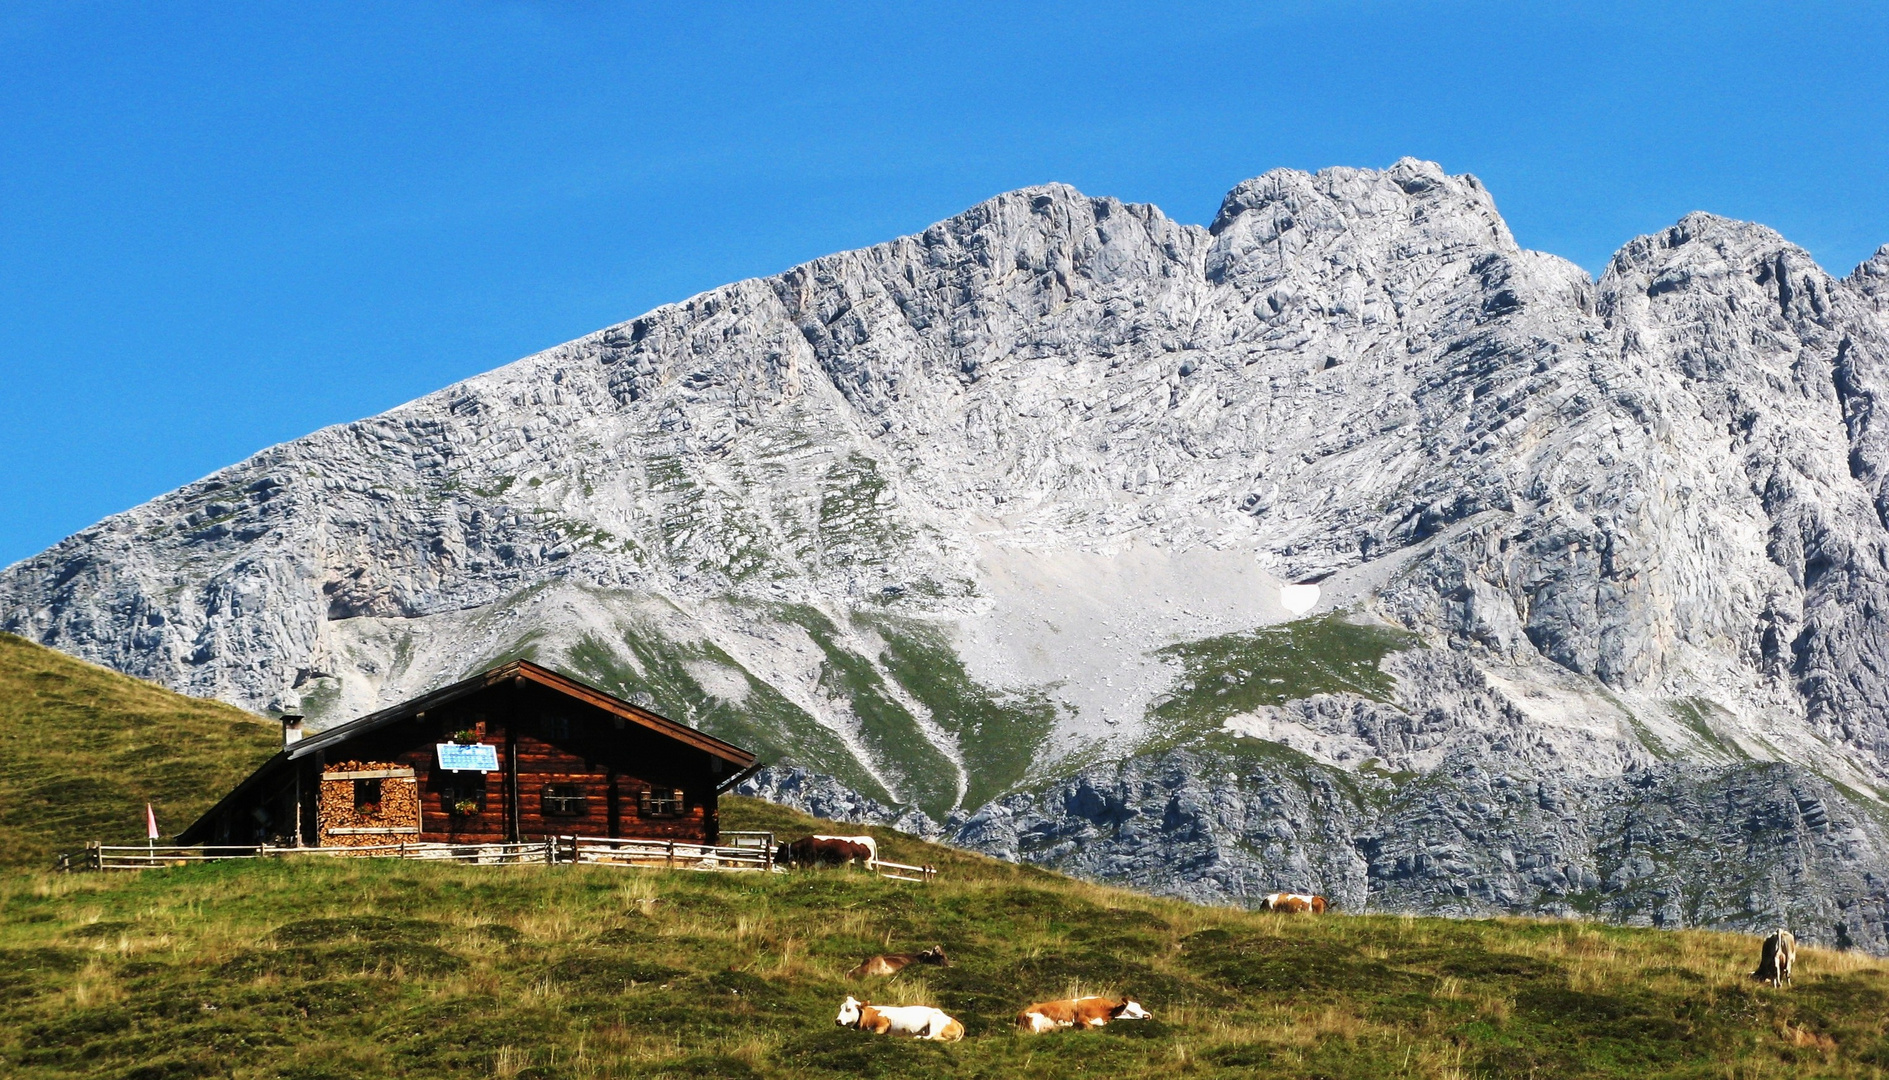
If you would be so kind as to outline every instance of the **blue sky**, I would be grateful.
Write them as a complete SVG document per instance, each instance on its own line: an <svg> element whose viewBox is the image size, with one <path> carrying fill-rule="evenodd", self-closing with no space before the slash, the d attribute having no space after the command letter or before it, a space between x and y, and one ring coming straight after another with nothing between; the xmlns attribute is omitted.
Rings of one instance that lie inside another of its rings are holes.
<svg viewBox="0 0 1889 1080"><path fill-rule="evenodd" d="M706 287L911 232L1002 190L1056 179L1205 224L1233 184L1273 167L1382 166L1411 154L1484 179L1521 242L1599 269L1617 246L1697 208L1767 223L1841 275L1889 237L1889 5L1403 3L907 5L705 4L686 12L605 3L277 4L10 4L0 9L0 565L26 556L95 521L279 441L379 410Z"/></svg>

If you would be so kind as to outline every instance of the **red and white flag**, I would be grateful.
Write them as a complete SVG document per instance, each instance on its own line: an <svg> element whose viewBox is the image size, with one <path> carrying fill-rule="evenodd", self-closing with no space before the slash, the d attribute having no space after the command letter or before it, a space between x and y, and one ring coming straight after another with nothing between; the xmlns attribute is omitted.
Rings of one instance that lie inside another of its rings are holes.
<svg viewBox="0 0 1889 1080"><path fill-rule="evenodd" d="M147 839L154 840L160 837L154 811L151 804L147 802Z"/></svg>

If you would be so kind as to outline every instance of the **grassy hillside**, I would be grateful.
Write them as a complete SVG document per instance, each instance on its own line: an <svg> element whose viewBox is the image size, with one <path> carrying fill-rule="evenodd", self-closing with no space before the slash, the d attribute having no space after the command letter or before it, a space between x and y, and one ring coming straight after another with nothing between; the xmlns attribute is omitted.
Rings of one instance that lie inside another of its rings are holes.
<svg viewBox="0 0 1889 1080"><path fill-rule="evenodd" d="M0 866L44 863L54 852L82 847L86 841L141 842L145 839L144 806L152 803L164 834L174 834L203 812L275 749L280 736L275 726L223 703L189 698L86 663L7 634L0 634Z"/></svg>
<svg viewBox="0 0 1889 1080"><path fill-rule="evenodd" d="M0 878L0 1072L10 1076L465 1077L1105 1077L1882 1076L1889 1063L1889 968L1865 957L1809 951L1796 990L1778 992L1746 980L1756 942L1738 936L1515 921L1457 922L1384 916L1289 917L1196 907L1088 885L877 831L889 857L939 863L944 877L933 886L906 885L839 870L766 876L580 868L440 867L363 860L211 865L125 876L23 874ZM870 952L943 944L958 964L862 988L878 1002L935 1002L964 1020L970 1037L952 1047L878 1038L833 1025L839 1000L863 989L843 973ZM1008 1023L1021 1004L1082 989L1133 991L1157 1018L1096 1031L1022 1037ZM798 832L816 824L777 807L730 799L727 824Z"/></svg>

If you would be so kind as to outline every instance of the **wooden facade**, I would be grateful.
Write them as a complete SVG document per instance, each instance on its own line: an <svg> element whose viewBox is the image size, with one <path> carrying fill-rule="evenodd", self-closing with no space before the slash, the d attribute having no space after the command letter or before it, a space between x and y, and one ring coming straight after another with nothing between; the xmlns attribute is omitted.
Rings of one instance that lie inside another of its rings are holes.
<svg viewBox="0 0 1889 1080"><path fill-rule="evenodd" d="M403 842L464 844L531 841L559 835L662 839L712 845L719 841L718 796L757 766L751 753L527 661L512 662L428 695L289 744L180 835L183 844L295 843L304 846L365 846ZM451 769L460 757L487 755L491 768Z"/></svg>

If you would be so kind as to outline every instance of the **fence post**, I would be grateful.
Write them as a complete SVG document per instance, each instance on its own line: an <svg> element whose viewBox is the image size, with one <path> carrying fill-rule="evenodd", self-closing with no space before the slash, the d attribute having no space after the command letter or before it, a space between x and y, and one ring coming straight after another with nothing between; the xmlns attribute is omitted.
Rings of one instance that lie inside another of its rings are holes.
<svg viewBox="0 0 1889 1080"><path fill-rule="evenodd" d="M673 868L675 864L675 842L671 839L667 845L667 850L666 863L669 868Z"/></svg>

